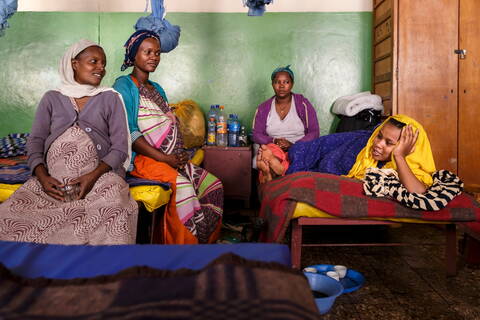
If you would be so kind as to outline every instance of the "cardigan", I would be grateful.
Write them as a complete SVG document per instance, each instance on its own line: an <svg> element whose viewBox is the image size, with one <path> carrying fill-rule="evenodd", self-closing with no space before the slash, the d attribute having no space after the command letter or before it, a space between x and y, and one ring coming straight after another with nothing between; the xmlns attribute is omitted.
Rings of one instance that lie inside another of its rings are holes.
<svg viewBox="0 0 480 320"><path fill-rule="evenodd" d="M319 137L319 126L315 109L313 107L309 101L303 95L292 93L292 96L294 100L297 113L300 118L301 119L305 129L305 136L300 141L309 141ZM259 105L254 116L253 131L253 141L258 144L266 144L273 143L273 138L267 135L266 128L267 119L271 108L272 102L275 97L274 96Z"/></svg>
<svg viewBox="0 0 480 320"><path fill-rule="evenodd" d="M32 172L40 164L46 165L46 156L50 146L55 140L69 128L75 124L85 131L95 145L99 159L111 167L113 171L122 177L126 176L123 164L128 156L128 130L121 98L118 94L112 91L106 91L91 97L80 113L77 113L69 98L57 91L47 91L42 98L37 109L35 118L30 135L27 141L28 164Z"/></svg>

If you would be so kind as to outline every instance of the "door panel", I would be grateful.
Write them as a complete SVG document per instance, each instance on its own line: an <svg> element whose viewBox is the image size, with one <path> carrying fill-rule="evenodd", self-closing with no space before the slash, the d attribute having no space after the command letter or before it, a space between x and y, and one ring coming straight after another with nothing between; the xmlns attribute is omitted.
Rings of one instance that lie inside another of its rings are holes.
<svg viewBox="0 0 480 320"><path fill-rule="evenodd" d="M457 172L457 75L458 61L454 51L458 44L458 0L423 0L421 1L399 1L398 48L398 113L405 114L412 117L421 123L427 131L431 144L437 169L446 169Z"/></svg>
<svg viewBox="0 0 480 320"><path fill-rule="evenodd" d="M459 60L459 134L458 142L459 154L458 170L459 176L463 179L466 184L480 184L480 43L479 39L480 29L480 24L477 19L480 15L480 1L476 0L460 0L460 43L459 48L467 50L466 58Z"/></svg>

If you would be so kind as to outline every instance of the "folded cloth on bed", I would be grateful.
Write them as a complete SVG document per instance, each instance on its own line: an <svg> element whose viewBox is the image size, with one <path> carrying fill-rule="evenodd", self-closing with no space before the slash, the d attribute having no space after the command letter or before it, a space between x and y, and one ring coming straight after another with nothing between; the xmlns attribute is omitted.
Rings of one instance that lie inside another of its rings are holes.
<svg viewBox="0 0 480 320"><path fill-rule="evenodd" d="M127 174L126 177L126 181L129 185L131 187L138 186L157 185L161 186L164 190L166 190L170 189L170 183L166 182L162 182L151 180L144 179L132 176L133 175Z"/></svg>
<svg viewBox="0 0 480 320"><path fill-rule="evenodd" d="M453 199L444 209L437 211L424 211L408 208L396 201L384 198L374 198L366 196L363 191L363 181L330 174L310 172L299 172L269 181L261 187L260 192L262 201L259 216L267 221L267 228L261 235L261 241L270 242L281 242L286 230L293 215L297 202L304 202L331 215L341 218L412 218L430 221L463 222L480 220L480 204L467 194L463 193Z"/></svg>
<svg viewBox="0 0 480 320"><path fill-rule="evenodd" d="M449 202L463 191L463 183L458 176L446 170L437 171L432 175L433 183L424 194L410 193L401 183L398 174L395 170L389 169L368 168L366 172L363 188L366 195L376 197L389 197L399 202L405 206L410 208L433 211L437 211L446 207Z"/></svg>
<svg viewBox="0 0 480 320"><path fill-rule="evenodd" d="M30 171L28 165L24 164L18 164L20 165L4 166L0 167L0 183L11 184L20 184L26 182L31 176Z"/></svg>
<svg viewBox="0 0 480 320"><path fill-rule="evenodd" d="M366 109L373 109L379 111L383 111L382 99L379 95L372 94L368 91L364 91L353 95L343 96L337 99L334 103L332 110L332 112L338 115L353 116L362 111Z"/></svg>
<svg viewBox="0 0 480 320"><path fill-rule="evenodd" d="M2 165L0 162L0 183L9 184L18 184L25 183L31 176L29 168L26 164L8 165ZM166 182L162 182L138 178L127 174L126 180L130 187L139 186L152 185L156 185L161 186L165 190L170 189L170 184ZM1 160L7 160L6 158Z"/></svg>
<svg viewBox="0 0 480 320"><path fill-rule="evenodd" d="M183 269L175 271L160 270L142 266L130 268L111 276L65 280L40 278L28 279L16 276L0 264L0 302L0 318L15 318L56 319L72 317L76 319L91 319L100 317L104 319L218 319L281 319L286 318L303 320L320 318L308 282L301 272L277 263L247 260L233 254L224 254L200 270Z"/></svg>
<svg viewBox="0 0 480 320"><path fill-rule="evenodd" d="M7 136L0 139L0 158L4 158L13 156L24 155L26 154L26 141L29 134L27 133L15 133L9 134Z"/></svg>

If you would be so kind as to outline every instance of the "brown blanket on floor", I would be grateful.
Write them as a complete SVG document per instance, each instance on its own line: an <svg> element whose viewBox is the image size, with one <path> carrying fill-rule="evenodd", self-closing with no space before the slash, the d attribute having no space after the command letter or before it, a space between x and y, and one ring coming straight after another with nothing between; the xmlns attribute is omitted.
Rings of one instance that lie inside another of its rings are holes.
<svg viewBox="0 0 480 320"><path fill-rule="evenodd" d="M143 267L129 268L115 275L84 279L58 280L40 278L34 279L26 279L14 275L0 264L0 319L62 319L72 317L76 319L227 319L297 319L302 320L319 318L314 300L307 281L302 273L279 264L247 260L233 254L224 254L199 271L190 270L166 271Z"/></svg>
<svg viewBox="0 0 480 320"><path fill-rule="evenodd" d="M335 175L315 172L298 172L274 180L263 185L261 191L261 207L259 216L267 221L266 229L261 235L261 241L268 242L281 242L293 215L297 202L304 202L329 214L342 218L410 218L428 221L463 222L480 220L480 205L470 196L464 193L454 198L444 209L437 211L431 211L417 210L405 207L398 202L390 199L369 197L364 194L362 181Z"/></svg>

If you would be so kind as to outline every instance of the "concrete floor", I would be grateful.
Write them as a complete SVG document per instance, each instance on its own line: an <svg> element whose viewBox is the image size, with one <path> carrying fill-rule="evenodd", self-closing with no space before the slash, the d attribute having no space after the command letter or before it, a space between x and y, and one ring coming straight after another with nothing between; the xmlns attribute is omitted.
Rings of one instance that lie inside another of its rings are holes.
<svg viewBox="0 0 480 320"><path fill-rule="evenodd" d="M357 291L340 296L329 314L325 315L324 319L446 319L450 320L461 319L480 319L480 271L478 267L461 265L461 260L459 256L460 268L457 277L445 277L444 260L444 235L441 229L428 225L405 225L400 228L391 228L377 231L380 236L390 241L399 241L413 243L427 242L441 244L433 246L379 247L307 247L302 254L302 266L317 264L340 264L361 272L366 278L366 285ZM359 231L354 234L350 233L350 240L363 231ZM371 229L366 231L371 235L375 231ZM318 230L310 230L314 234L318 234Z"/></svg>
<svg viewBox="0 0 480 320"><path fill-rule="evenodd" d="M329 313L321 318L328 319L376 319L401 320L416 319L480 320L480 266L467 266L462 264L462 260L459 255L459 274L455 277L446 278L444 264L444 234L441 226L405 224L397 228L360 226L354 227L312 227L304 230L304 242L384 242L432 243L432 245L397 247L305 247L302 252L302 267L318 264L340 264L361 272L366 278L366 284L356 292L341 295ZM242 221L238 216L251 216L255 214L256 209L240 209L236 204L226 203L225 220ZM234 232L227 232L222 235L235 236Z"/></svg>

